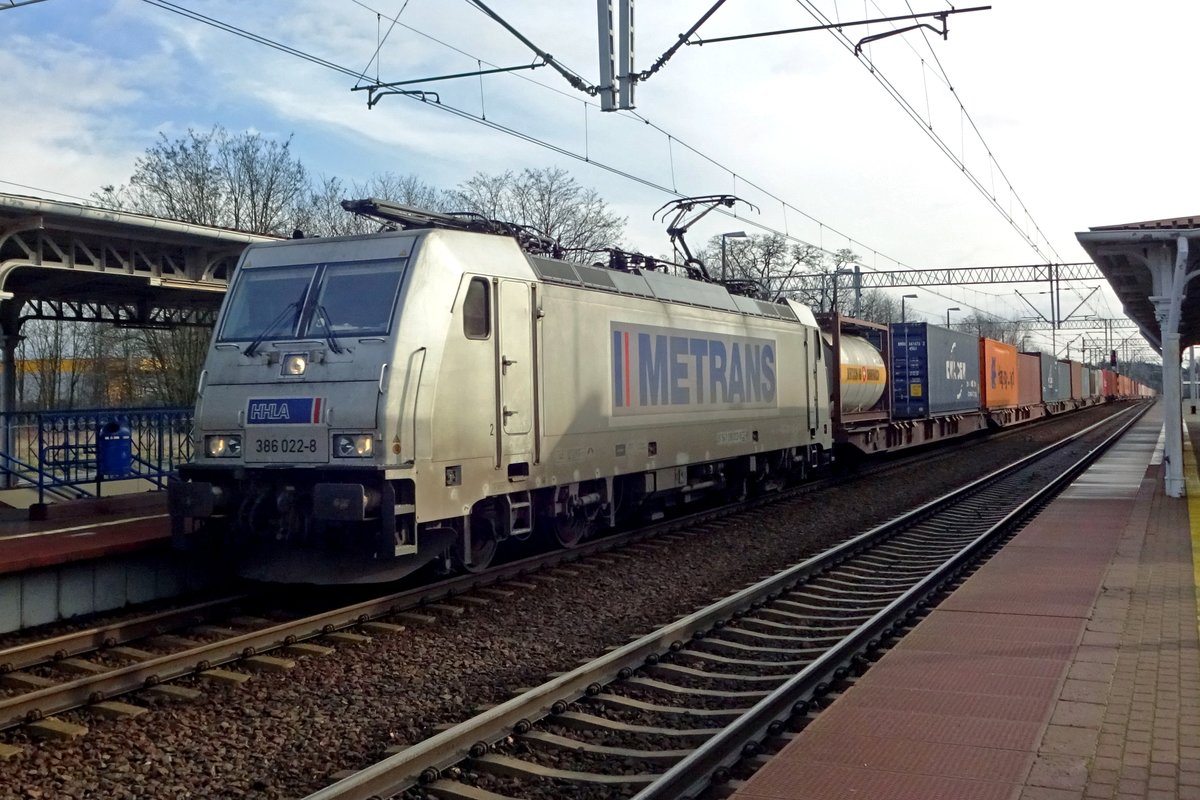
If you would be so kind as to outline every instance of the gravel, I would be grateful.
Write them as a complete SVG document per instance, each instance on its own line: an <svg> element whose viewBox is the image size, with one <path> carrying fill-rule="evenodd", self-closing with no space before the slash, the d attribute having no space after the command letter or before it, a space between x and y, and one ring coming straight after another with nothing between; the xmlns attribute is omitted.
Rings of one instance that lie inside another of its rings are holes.
<svg viewBox="0 0 1200 800"><path fill-rule="evenodd" d="M22 729L0 736L0 741L23 746L21 754L0 763L0 798L288 798L302 796L330 783L338 771L362 768L383 757L389 746L412 744L434 733L436 725L468 719L476 709L506 700L517 687L527 687L665 623L942 494L960 483L1043 446L1067 429L1079 428L1110 412L1094 408L1039 427L944 452L913 470L898 469L860 482L809 494L702 527L668 548L630 548L616 566L573 567L582 577L556 580L484 606L468 606L463 614L354 645L338 645L336 654L303 658L287 673L261 673L237 688L200 681L183 682L205 691L198 701L169 703L138 694L132 701L151 710L138 718L112 721L81 712L69 716L89 726L90 734L73 742L32 742ZM500 792L509 781L479 775L479 784ZM563 788L561 796L585 796ZM579 710L598 713L591 702ZM604 713L620 719L618 708Z"/></svg>

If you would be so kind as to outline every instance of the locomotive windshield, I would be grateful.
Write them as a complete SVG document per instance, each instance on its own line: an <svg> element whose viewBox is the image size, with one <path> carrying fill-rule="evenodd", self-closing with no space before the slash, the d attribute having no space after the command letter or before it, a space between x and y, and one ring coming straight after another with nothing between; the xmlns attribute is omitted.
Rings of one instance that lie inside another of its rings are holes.
<svg viewBox="0 0 1200 800"><path fill-rule="evenodd" d="M231 292L220 334L221 341L254 341L272 337L297 339L353 336L384 335L389 333L399 286L407 261L403 259L248 268L241 272Z"/></svg>

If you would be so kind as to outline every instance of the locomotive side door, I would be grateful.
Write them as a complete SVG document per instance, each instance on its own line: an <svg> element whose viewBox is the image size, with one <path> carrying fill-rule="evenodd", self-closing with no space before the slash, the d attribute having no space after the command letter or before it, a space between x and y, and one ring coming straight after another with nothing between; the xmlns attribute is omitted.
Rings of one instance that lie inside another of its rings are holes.
<svg viewBox="0 0 1200 800"><path fill-rule="evenodd" d="M496 280L497 334L496 339L496 467L511 461L529 461L533 446L536 411L534 391L534 316L530 285L519 281Z"/></svg>

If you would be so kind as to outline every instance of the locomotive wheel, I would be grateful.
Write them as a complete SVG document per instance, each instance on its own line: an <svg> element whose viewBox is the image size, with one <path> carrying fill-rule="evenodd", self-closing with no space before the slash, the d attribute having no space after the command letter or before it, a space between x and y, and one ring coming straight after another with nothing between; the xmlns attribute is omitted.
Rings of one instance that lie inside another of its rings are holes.
<svg viewBox="0 0 1200 800"><path fill-rule="evenodd" d="M561 515L554 518L547 527L550 532L552 543L563 549L572 549L580 545L592 532L592 523L583 517Z"/></svg>
<svg viewBox="0 0 1200 800"><path fill-rule="evenodd" d="M756 496L762 491L763 479L761 475L747 472L739 472L730 476L727 485L727 495L731 501L738 503L744 502Z"/></svg>
<svg viewBox="0 0 1200 800"><path fill-rule="evenodd" d="M492 522L485 518L476 517L472 519L470 560L464 557L463 548L461 540L454 546L454 557L455 567L460 571L473 574L485 571L490 565L498 549L498 542Z"/></svg>

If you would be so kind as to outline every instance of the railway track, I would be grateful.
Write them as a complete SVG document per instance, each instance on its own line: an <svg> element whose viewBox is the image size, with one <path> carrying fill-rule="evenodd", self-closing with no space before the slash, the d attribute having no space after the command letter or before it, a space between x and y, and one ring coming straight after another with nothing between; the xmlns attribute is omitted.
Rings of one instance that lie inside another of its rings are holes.
<svg viewBox="0 0 1200 800"><path fill-rule="evenodd" d="M280 657L322 651L312 648L354 640L354 636L375 625L386 631L389 619L404 623L403 615L431 607L443 612L445 604L479 602L482 593L571 564L579 564L640 541L653 548L656 537L679 528L719 524L722 517L756 506L782 502L859 476L806 484L741 504L710 509L630 532L605 537L568 551L556 551L501 565L485 573L459 577L297 619L278 621L236 611L240 604L254 602L245 596L226 597L1 650L0 655L0 730L41 721L74 708L97 707L119 696L191 676L230 678L224 667L233 663L253 669L281 669ZM909 468L927 458L946 458L945 450L872 467L872 472Z"/></svg>
<svg viewBox="0 0 1200 800"><path fill-rule="evenodd" d="M243 595L220 598L0 650L0 730L42 721L69 710L100 705L121 696L190 676L230 678L221 668L234 663L253 668L284 669L273 654L300 655L313 652L312 643L336 644L340 637L353 642L356 631L394 619L399 622L415 619L405 615L425 609L445 611L447 602L480 602L480 593L635 544L650 541L680 527L701 525L747 508L779 501L813 489L805 485L739 504L710 509L588 542L570 550L557 550L502 564L478 574L465 575L291 620L278 621L249 615L222 618L221 613L253 599Z"/></svg>
<svg viewBox="0 0 1200 800"><path fill-rule="evenodd" d="M1082 471L1141 415L1135 409L1073 435L1031 456L555 678L309 796L308 800L365 800L399 795L459 800L558 797L636 797L640 800L692 797L728 780L739 769L750 769L774 741L801 727L837 691L849 685L898 635ZM1065 445L1105 426L1118 428L1081 459L1065 451Z"/></svg>

